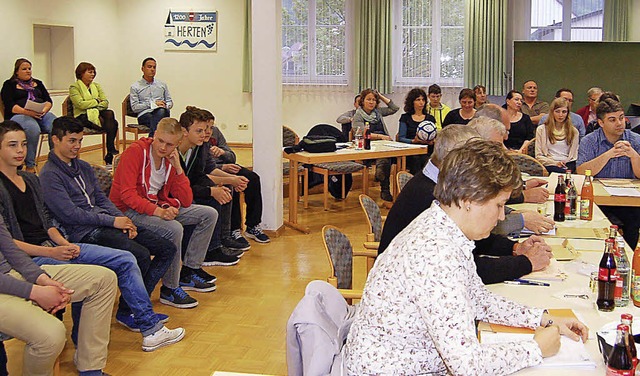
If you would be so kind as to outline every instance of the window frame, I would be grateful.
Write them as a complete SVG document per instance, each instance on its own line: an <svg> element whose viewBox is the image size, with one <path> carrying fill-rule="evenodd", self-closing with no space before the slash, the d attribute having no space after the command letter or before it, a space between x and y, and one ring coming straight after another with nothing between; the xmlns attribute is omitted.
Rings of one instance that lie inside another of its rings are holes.
<svg viewBox="0 0 640 376"><path fill-rule="evenodd" d="M317 53L315 40L317 27L316 20L316 0L308 0L308 5L307 45L309 49L308 58L308 75L286 75L283 71L282 76L282 84L286 86L325 86L329 85L334 86L349 86L352 79L352 63L348 58L352 53L353 27L354 19L352 1L345 0L345 45L344 62L345 72L344 76L336 76L316 75L316 69ZM281 25L283 34L285 25Z"/></svg>
<svg viewBox="0 0 640 376"><path fill-rule="evenodd" d="M445 0L432 0L431 28L432 32L431 38L432 44L430 77L402 77L403 68L402 53L403 27L403 0L394 0L393 5L392 55L393 85L397 87L410 86L426 86L435 83L441 86L450 87L462 87L464 84L464 61L462 62L463 66L463 75L459 78L445 78L441 77L441 65L440 58L442 50L442 29L456 29L461 27L464 33L464 24L458 27L446 26L442 27L442 2ZM463 42L463 51L465 47Z"/></svg>
<svg viewBox="0 0 640 376"><path fill-rule="evenodd" d="M568 0L563 1L562 6L562 28L553 25L537 26L537 27L531 24L531 15L533 12L533 1L528 0L527 8L528 12L526 16L527 22L527 38L531 41L539 41L531 38L535 27L538 31L540 28L551 29L561 29L561 37L560 41L603 41L604 37L604 2L603 5L603 23L600 27L582 26L572 27L572 1ZM578 40L572 39L572 30L600 30L601 34L600 40L586 40L582 39ZM541 40L544 41L552 41L550 40Z"/></svg>

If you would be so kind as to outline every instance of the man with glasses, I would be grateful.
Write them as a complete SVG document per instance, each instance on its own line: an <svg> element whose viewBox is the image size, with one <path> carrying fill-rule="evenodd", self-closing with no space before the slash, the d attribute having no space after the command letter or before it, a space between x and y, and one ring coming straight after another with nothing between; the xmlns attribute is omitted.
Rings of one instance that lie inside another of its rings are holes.
<svg viewBox="0 0 640 376"><path fill-rule="evenodd" d="M549 112L549 106L547 102L541 101L538 98L538 87L536 82L532 80L524 81L523 88L523 101L521 109L522 113L529 115L533 124L538 125L540 122L541 117Z"/></svg>
<svg viewBox="0 0 640 376"><path fill-rule="evenodd" d="M572 105L574 101L573 96L571 89L565 88L561 88L555 93L555 98L563 97L562 98L566 99L569 104L569 115L572 123L574 127L578 130L579 134L579 139L585 136L586 132L585 124L582 117L578 114L571 111ZM549 115L545 114L540 118L540 124L544 124Z"/></svg>

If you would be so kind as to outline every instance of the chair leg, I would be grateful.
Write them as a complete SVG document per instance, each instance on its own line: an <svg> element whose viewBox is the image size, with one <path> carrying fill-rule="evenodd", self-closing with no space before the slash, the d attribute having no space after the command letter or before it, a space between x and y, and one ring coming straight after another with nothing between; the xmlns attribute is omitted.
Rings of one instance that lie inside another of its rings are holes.
<svg viewBox="0 0 640 376"><path fill-rule="evenodd" d="M329 210L328 203L328 183L329 177L328 170L323 171L323 192L324 206L324 210Z"/></svg>
<svg viewBox="0 0 640 376"><path fill-rule="evenodd" d="M345 184L346 178L346 174L344 174L342 175L341 188L341 199L345 199L346 183Z"/></svg>
<svg viewBox="0 0 640 376"><path fill-rule="evenodd" d="M106 133L103 132L101 135L102 135L102 149L103 161L106 156L107 152L106 141Z"/></svg>
<svg viewBox="0 0 640 376"><path fill-rule="evenodd" d="M303 206L306 210L308 207L308 200L309 180L308 182L309 174L308 169L305 168L303 175L304 180L303 191Z"/></svg>
<svg viewBox="0 0 640 376"><path fill-rule="evenodd" d="M369 182L368 183L369 172L368 167L364 166L366 167L362 170L363 178L363 193L366 195L368 195Z"/></svg>

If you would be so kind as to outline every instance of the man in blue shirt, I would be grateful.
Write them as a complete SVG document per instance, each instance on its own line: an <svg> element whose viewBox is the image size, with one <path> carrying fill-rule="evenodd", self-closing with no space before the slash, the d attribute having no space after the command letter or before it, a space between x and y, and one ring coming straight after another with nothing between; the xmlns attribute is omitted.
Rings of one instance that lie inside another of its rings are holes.
<svg viewBox="0 0 640 376"><path fill-rule="evenodd" d="M156 61L153 57L148 57L143 60L142 67L143 77L131 85L130 90L130 101L132 109L137 115L139 124L145 125L150 128L149 137L153 137L159 121L163 118L170 116L170 110L174 105L167 86L164 82L155 79L156 69Z"/></svg>
<svg viewBox="0 0 640 376"><path fill-rule="evenodd" d="M640 178L640 135L636 134L625 128L625 118L624 111L620 103L612 99L605 99L598 104L596 111L598 123L601 127L584 137L580 144L577 162L577 172L582 175L587 170L591 170L594 177L601 178L624 178L629 179ZM602 210L612 223L620 224L626 241L634 250L638 241L638 233L640 229L640 208L634 207L618 207L600 206Z"/></svg>

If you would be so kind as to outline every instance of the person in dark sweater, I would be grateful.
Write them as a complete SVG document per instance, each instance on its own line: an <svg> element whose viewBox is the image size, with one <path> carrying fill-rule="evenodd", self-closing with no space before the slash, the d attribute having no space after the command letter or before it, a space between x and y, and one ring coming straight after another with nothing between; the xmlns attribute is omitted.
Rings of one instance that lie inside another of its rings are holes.
<svg viewBox="0 0 640 376"><path fill-rule="evenodd" d="M391 209L384 224L383 230L378 251L383 252L395 237L419 215L430 206L434 199L433 193L437 180L439 162L450 152L478 134L467 126L457 125L452 125L443 129L436 140L434 153L424 169L413 177L403 188ZM503 236L491 234L488 238L477 241L474 256L478 274L485 284L496 283L517 278L536 270L542 269L549 264L551 255L550 248L540 237L533 236L522 243L514 242Z"/></svg>
<svg viewBox="0 0 640 376"><path fill-rule="evenodd" d="M407 167L410 173L415 174L423 168L429 156L433 151L433 141L424 141L417 137L417 129L420 123L427 121L432 122L435 127L436 119L426 111L427 95L423 89L419 88L413 88L407 95L404 102L404 109L405 113L400 116L399 123L399 127L397 141L409 144L419 144L430 145L428 154L413 156L408 156L406 159Z"/></svg>
<svg viewBox="0 0 640 376"><path fill-rule="evenodd" d="M201 110L194 107L187 107L186 111L181 114L180 121L184 136L178 148L180 153L182 166L190 182L191 189L196 203L212 207L218 211L219 215L204 261L203 266L229 266L237 264L244 251L240 246L233 250L222 245L223 238L230 238L230 227L232 192L230 187L214 183L205 172L205 164L208 151L203 146L207 122Z"/></svg>
<svg viewBox="0 0 640 376"><path fill-rule="evenodd" d="M476 112L475 106L476 98L475 92L471 89L467 88L463 88L459 94L459 102L461 107L450 111L446 116L442 124L443 128L451 124L461 124L465 125L469 123L474 116Z"/></svg>

